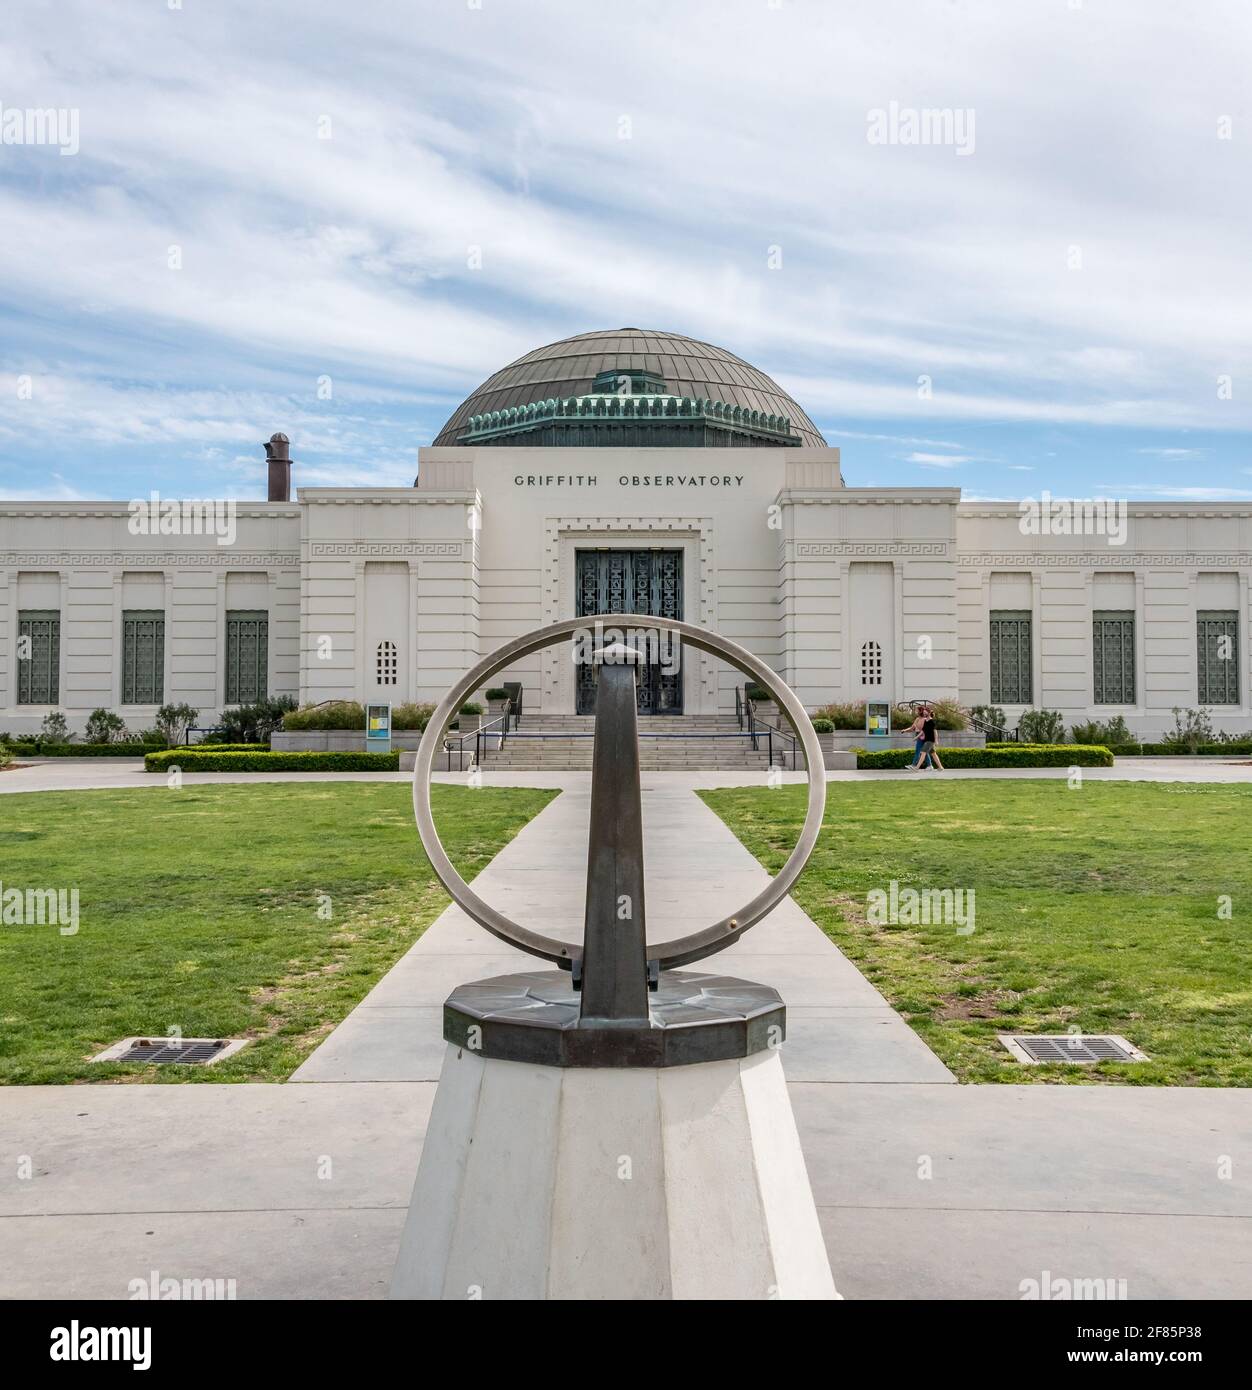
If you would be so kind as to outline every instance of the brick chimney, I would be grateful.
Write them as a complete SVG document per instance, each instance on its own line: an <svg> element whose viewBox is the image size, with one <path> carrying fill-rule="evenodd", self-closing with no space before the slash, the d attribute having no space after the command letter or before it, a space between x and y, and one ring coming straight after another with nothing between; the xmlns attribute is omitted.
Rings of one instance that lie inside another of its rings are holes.
<svg viewBox="0 0 1252 1390"><path fill-rule="evenodd" d="M289 456L289 439L284 433L275 433L264 445L268 462L268 502L289 502L291 495L291 462Z"/></svg>

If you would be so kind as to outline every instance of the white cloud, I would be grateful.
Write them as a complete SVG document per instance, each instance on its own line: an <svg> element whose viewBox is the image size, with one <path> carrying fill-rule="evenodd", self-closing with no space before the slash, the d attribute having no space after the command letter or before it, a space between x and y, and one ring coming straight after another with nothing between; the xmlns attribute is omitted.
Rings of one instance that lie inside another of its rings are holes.
<svg viewBox="0 0 1252 1390"><path fill-rule="evenodd" d="M914 452L905 456L905 461L928 467L941 468L954 468L966 463L974 461L974 456L968 455L943 455L926 452Z"/></svg>
<svg viewBox="0 0 1252 1390"><path fill-rule="evenodd" d="M450 406L487 373L535 345L582 329L630 323L689 331L761 364L821 420L925 422L874 441L927 451L964 447L926 436L947 421L1228 431L1252 428L1252 390L1219 401L1216 377L1245 374L1252 351L1252 267L1241 232L1252 220L1252 182L1242 176L1241 144L1216 139L1216 115L1243 99L1252 28L1247 7L1221 3L1203 24L1187 6L1158 6L1146 21L1140 0L1005 9L1000 0L855 8L804 2L736 7L700 0L666 9L664 27L580 0L529 0L525 6L345 6L325 0L137 6L118 0L15 6L0 55L0 93L8 104L69 104L81 109L81 154L6 148L0 293L14 312L0 362L11 373L47 356L70 387L40 425L87 443L237 449L283 405L351 470L414 438L412 416L441 395ZM971 107L977 112L977 153L868 145L865 112L890 102ZM397 401L396 429L347 409L302 417L292 380L325 372ZM23 441L32 416L3 410L0 436ZM181 247L182 270L167 268L169 246Z"/></svg>

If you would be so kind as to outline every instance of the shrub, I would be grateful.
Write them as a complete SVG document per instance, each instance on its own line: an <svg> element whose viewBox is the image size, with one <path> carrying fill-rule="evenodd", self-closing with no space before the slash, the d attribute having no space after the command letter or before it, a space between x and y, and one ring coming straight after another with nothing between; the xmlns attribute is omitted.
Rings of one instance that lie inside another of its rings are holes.
<svg viewBox="0 0 1252 1390"><path fill-rule="evenodd" d="M1147 756L1223 756L1252 754L1252 739L1232 739L1225 742L1201 743L1192 748L1174 743L1145 743L1134 746L1138 755Z"/></svg>
<svg viewBox="0 0 1252 1390"><path fill-rule="evenodd" d="M152 751L152 746L138 742L93 743L69 744L38 740L33 743L19 746L22 755L49 758L140 757Z"/></svg>
<svg viewBox="0 0 1252 1390"><path fill-rule="evenodd" d="M149 752L145 759L145 771L162 772L175 765L188 772L351 771L395 771L399 769L399 752L379 753L256 750L252 751L234 751L215 748L211 751L202 751L198 748Z"/></svg>
<svg viewBox="0 0 1252 1390"><path fill-rule="evenodd" d="M104 708L96 708L89 716L86 722L84 737L85 742L89 744L106 744L126 741L127 732L124 720L114 712Z"/></svg>
<svg viewBox="0 0 1252 1390"><path fill-rule="evenodd" d="M459 713L466 715L482 715L483 711L483 707L479 702L468 701L460 707Z"/></svg>
<svg viewBox="0 0 1252 1390"><path fill-rule="evenodd" d="M173 746L179 743L185 738L187 730L194 725L199 717L199 711L185 703L166 703L159 708L156 715L156 731L160 733L168 745Z"/></svg>
<svg viewBox="0 0 1252 1390"><path fill-rule="evenodd" d="M392 729L398 731L424 731L435 708L434 704L407 702L394 707L392 714Z"/></svg>
<svg viewBox="0 0 1252 1390"><path fill-rule="evenodd" d="M54 743L69 743L74 736L70 733L65 717L60 711L53 711L43 718L39 738Z"/></svg>
<svg viewBox="0 0 1252 1390"><path fill-rule="evenodd" d="M0 768L6 767L13 761L13 755L9 748L4 742L0 742Z"/></svg>
<svg viewBox="0 0 1252 1390"><path fill-rule="evenodd" d="M831 719L818 717L813 719L812 723L814 731L820 734L829 733L833 732L835 727Z"/></svg>
<svg viewBox="0 0 1252 1390"><path fill-rule="evenodd" d="M1059 712L1043 709L1028 709L1021 714L1017 728L1017 737L1020 742L1039 745L1054 745L1062 743L1065 737L1065 723Z"/></svg>
<svg viewBox="0 0 1252 1390"><path fill-rule="evenodd" d="M364 732L365 726L365 708L357 701L333 701L300 707L284 715L282 725L284 731L322 730L347 730Z"/></svg>
<svg viewBox="0 0 1252 1390"><path fill-rule="evenodd" d="M1215 740L1210 711L1202 707L1197 709L1173 707L1174 728L1165 734L1161 742L1165 745L1192 752L1202 744L1212 744Z"/></svg>
<svg viewBox="0 0 1252 1390"><path fill-rule="evenodd" d="M812 717L830 720L834 729L864 732L866 721L866 709L865 702L833 702L815 709ZM896 730L907 728L913 722L911 712L893 707L891 711L891 727Z"/></svg>
<svg viewBox="0 0 1252 1390"><path fill-rule="evenodd" d="M168 746L167 736L158 728L154 728L139 731L136 736L143 744L157 747Z"/></svg>
<svg viewBox="0 0 1252 1390"><path fill-rule="evenodd" d="M1070 732L1072 742L1082 744L1101 744L1111 747L1115 745L1124 746L1137 742L1126 725L1124 718L1119 715L1107 721L1088 721L1073 725Z"/></svg>
<svg viewBox="0 0 1252 1390"><path fill-rule="evenodd" d="M821 719L829 721L834 729L862 731L865 727L865 706L854 702L833 702L822 706L814 711L814 719Z"/></svg>
<svg viewBox="0 0 1252 1390"><path fill-rule="evenodd" d="M964 710L956 701L944 699L935 702L933 706L935 724L939 730L960 731L966 730L970 722ZM911 720L907 720L902 727L907 727Z"/></svg>
<svg viewBox="0 0 1252 1390"><path fill-rule="evenodd" d="M1118 743L1123 744L1135 742L1135 737L1128 728L1124 719L1120 714L1104 722L1104 731L1102 737L1093 741L1107 746L1112 743Z"/></svg>
<svg viewBox="0 0 1252 1390"><path fill-rule="evenodd" d="M500 687L494 687L485 690L485 698L489 701L503 701L510 698L508 691Z"/></svg>
<svg viewBox="0 0 1252 1390"><path fill-rule="evenodd" d="M1083 766L1112 766L1115 760L1108 748L1068 744L1036 745L1020 744L990 745L984 748L939 748L940 756L946 768L1034 768ZM858 753L857 767L863 769L881 769L902 768L912 761L913 753L907 749Z"/></svg>
<svg viewBox="0 0 1252 1390"><path fill-rule="evenodd" d="M290 696L268 697L255 703L224 709L220 718L217 734L223 741L241 743L267 743L272 733L283 725L284 717L296 709L296 701Z"/></svg>
<svg viewBox="0 0 1252 1390"><path fill-rule="evenodd" d="M748 683L745 687L745 694L748 699L754 702L773 702L773 696L765 687L757 683Z"/></svg>

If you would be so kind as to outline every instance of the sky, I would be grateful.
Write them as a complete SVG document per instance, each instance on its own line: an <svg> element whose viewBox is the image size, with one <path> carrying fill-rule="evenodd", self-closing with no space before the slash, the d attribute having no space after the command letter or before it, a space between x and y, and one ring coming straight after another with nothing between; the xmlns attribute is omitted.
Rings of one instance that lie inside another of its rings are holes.
<svg viewBox="0 0 1252 1390"><path fill-rule="evenodd" d="M1252 499L1252 7L1243 0L673 0L617 6L562 0L9 0L0 37L0 498L263 497L263 440L278 429L290 435L296 485L407 485L441 423L481 380L527 350L577 332L628 325L684 333L726 347L776 378L841 451L845 482L855 486L959 486L967 497L1106 496L1163 500ZM26 116L55 110L54 131Z"/></svg>

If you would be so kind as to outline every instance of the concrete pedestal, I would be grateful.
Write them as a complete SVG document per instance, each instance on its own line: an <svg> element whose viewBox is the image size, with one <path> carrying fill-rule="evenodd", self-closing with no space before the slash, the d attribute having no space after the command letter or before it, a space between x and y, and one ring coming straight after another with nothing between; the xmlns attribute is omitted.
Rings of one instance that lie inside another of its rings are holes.
<svg viewBox="0 0 1252 1390"><path fill-rule="evenodd" d="M565 1068L483 1058L466 1048L448 1046L391 1288L392 1299L837 1299L777 1049L738 1059L659 1069Z"/></svg>

